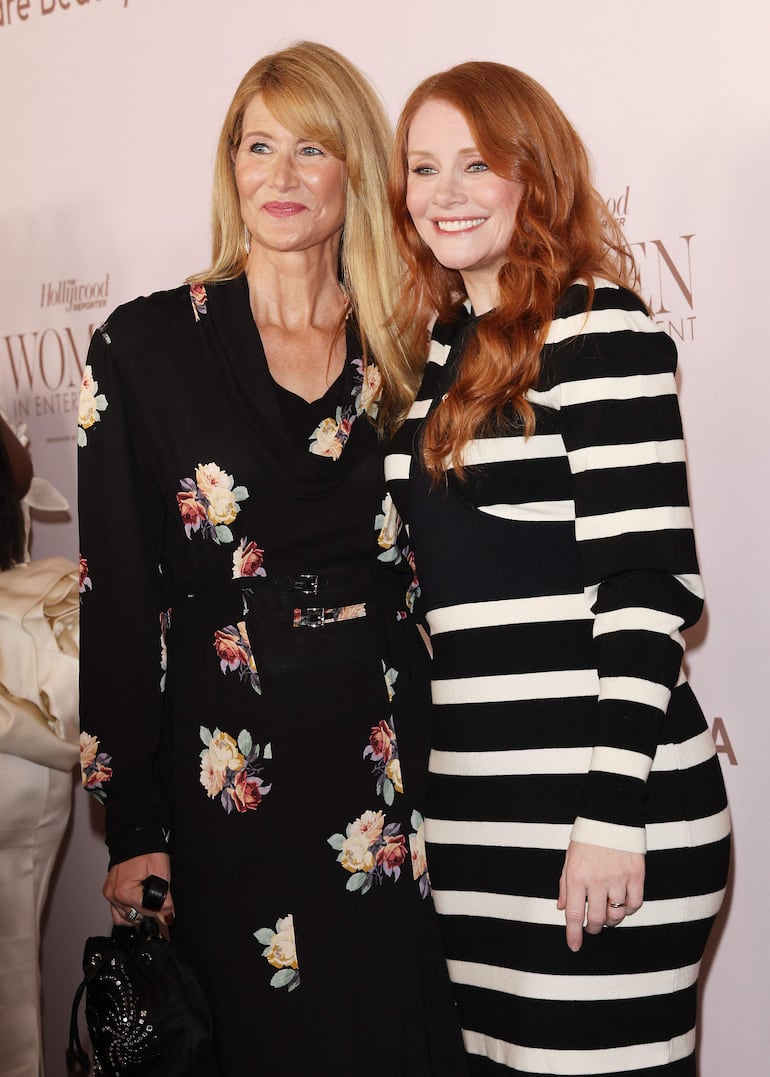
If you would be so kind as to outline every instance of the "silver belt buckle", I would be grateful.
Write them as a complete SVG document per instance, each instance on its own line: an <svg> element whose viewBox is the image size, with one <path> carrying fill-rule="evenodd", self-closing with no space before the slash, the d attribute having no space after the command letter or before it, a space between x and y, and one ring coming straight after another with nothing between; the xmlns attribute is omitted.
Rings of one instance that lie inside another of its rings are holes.
<svg viewBox="0 0 770 1077"><path fill-rule="evenodd" d="M302 611L299 620L296 622L297 626L314 628L323 627L325 623L325 610L321 607L309 607Z"/></svg>
<svg viewBox="0 0 770 1077"><path fill-rule="evenodd" d="M318 595L319 578L318 574L302 573L295 577L294 584L294 589L304 594Z"/></svg>

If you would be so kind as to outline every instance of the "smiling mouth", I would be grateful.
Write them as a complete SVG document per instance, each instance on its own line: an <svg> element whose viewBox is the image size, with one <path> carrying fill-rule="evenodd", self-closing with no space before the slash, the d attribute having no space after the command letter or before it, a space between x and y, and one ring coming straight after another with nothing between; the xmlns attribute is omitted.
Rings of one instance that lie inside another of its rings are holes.
<svg viewBox="0 0 770 1077"><path fill-rule="evenodd" d="M485 222L486 218L474 218L472 219L456 219L436 220L433 222L438 231L444 233L458 233L467 231L476 228Z"/></svg>

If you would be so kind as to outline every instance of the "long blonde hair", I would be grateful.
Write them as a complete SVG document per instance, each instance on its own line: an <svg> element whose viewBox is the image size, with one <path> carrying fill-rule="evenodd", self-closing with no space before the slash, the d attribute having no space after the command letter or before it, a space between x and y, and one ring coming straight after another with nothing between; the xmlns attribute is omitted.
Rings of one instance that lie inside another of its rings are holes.
<svg viewBox="0 0 770 1077"><path fill-rule="evenodd" d="M424 80L407 99L396 129L388 192L400 251L408 273L395 318L410 345L425 359L428 327L436 313L441 321L451 321L466 296L460 272L443 268L416 231L406 206L408 133L417 110L429 100L443 100L458 110L466 120L480 154L495 174L525 184L516 223L499 277L499 304L481 319L466 348L455 383L425 423L422 440L423 461L435 482L443 473L447 458L462 477L462 448L472 437L503 428L512 421L522 424L526 435L534 433L535 415L525 395L539 377L541 350L561 294L579 277L589 281L589 307L592 300L591 278L595 275L630 287L635 280L633 261L620 230L592 183L588 154L583 143L555 101L538 82L517 70L498 63L474 61L462 64Z"/></svg>
<svg viewBox="0 0 770 1077"><path fill-rule="evenodd" d="M354 65L329 46L303 41L261 59L243 76L226 114L216 151L212 207L212 260L209 269L190 278L193 282L232 280L246 270L247 252L232 159L241 139L244 113L253 96L260 93L267 108L284 127L307 138L320 141L331 154L344 162L347 171L346 214L340 252L340 277L360 329L365 355L381 364L385 382L406 376L411 385L418 374L409 371L402 343L392 324L392 311L401 286L402 267L393 243L392 226L386 200L387 163L393 134L382 104L370 83Z"/></svg>

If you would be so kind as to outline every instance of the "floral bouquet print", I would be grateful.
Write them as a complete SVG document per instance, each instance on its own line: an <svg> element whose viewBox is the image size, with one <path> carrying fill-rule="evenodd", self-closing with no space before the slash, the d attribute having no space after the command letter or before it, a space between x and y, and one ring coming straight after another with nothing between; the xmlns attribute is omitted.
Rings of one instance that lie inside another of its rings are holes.
<svg viewBox="0 0 770 1077"><path fill-rule="evenodd" d="M217 729L212 732L201 725L200 732L201 740L205 746L200 755L200 782L211 799L219 796L221 805L229 815L233 811L240 813L256 810L265 796L269 794L272 786L264 783L262 776L264 768L261 763L272 758L271 744L266 744L261 754L259 745L254 745L250 733L245 729L240 732L237 742L232 736Z"/></svg>
<svg viewBox="0 0 770 1077"><path fill-rule="evenodd" d="M177 502L187 538L191 539L193 534L199 532L206 538L211 538L216 544L233 542L233 535L229 527L240 511L240 503L248 499L248 490L242 486L234 486L234 479L215 463L197 465L194 478L184 478L179 481L183 491L177 493Z"/></svg>
<svg viewBox="0 0 770 1077"><path fill-rule="evenodd" d="M408 855L405 837L399 833L400 823L386 824L385 817L381 811L366 811L346 828L345 834L336 834L327 839L330 846L339 853L337 860L350 875L345 887L349 891L367 893L375 883L381 884L386 876L395 881L400 877L401 867Z"/></svg>

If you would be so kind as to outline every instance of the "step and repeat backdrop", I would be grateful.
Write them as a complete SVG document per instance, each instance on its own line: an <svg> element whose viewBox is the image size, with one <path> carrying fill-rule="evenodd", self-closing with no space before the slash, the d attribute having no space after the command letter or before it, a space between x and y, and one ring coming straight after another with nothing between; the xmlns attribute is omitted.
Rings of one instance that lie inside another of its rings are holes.
<svg viewBox="0 0 770 1077"><path fill-rule="evenodd" d="M676 341L695 519L708 602L706 618L689 636L688 670L713 730L730 795L736 831L734 871L725 914L709 954L702 1002L701 1077L766 1074L769 1055L766 916L770 880L767 829L770 729L767 688L770 519L765 399L770 393L764 275L770 232L765 204L770 182L770 16L765 5L749 0L651 0L640 6L597 0L579 6L567 0L392 1L385 5L303 0L284 6L229 0L0 0L0 406L30 437L35 468L71 505L34 513L34 556L77 555L75 463L78 390L90 336L115 304L176 283L207 264L210 184L215 143L223 115L240 76L259 56L303 37L321 41L343 51L370 75L394 120L407 93L423 76L465 59L494 59L526 70L553 92L592 149L598 187L624 228L637 258L645 297L656 319ZM63 1077L68 1009L78 978L83 939L110 927L100 891L106 864L98 806L75 788L72 821L53 882L44 935L43 984L48 1076Z"/></svg>

